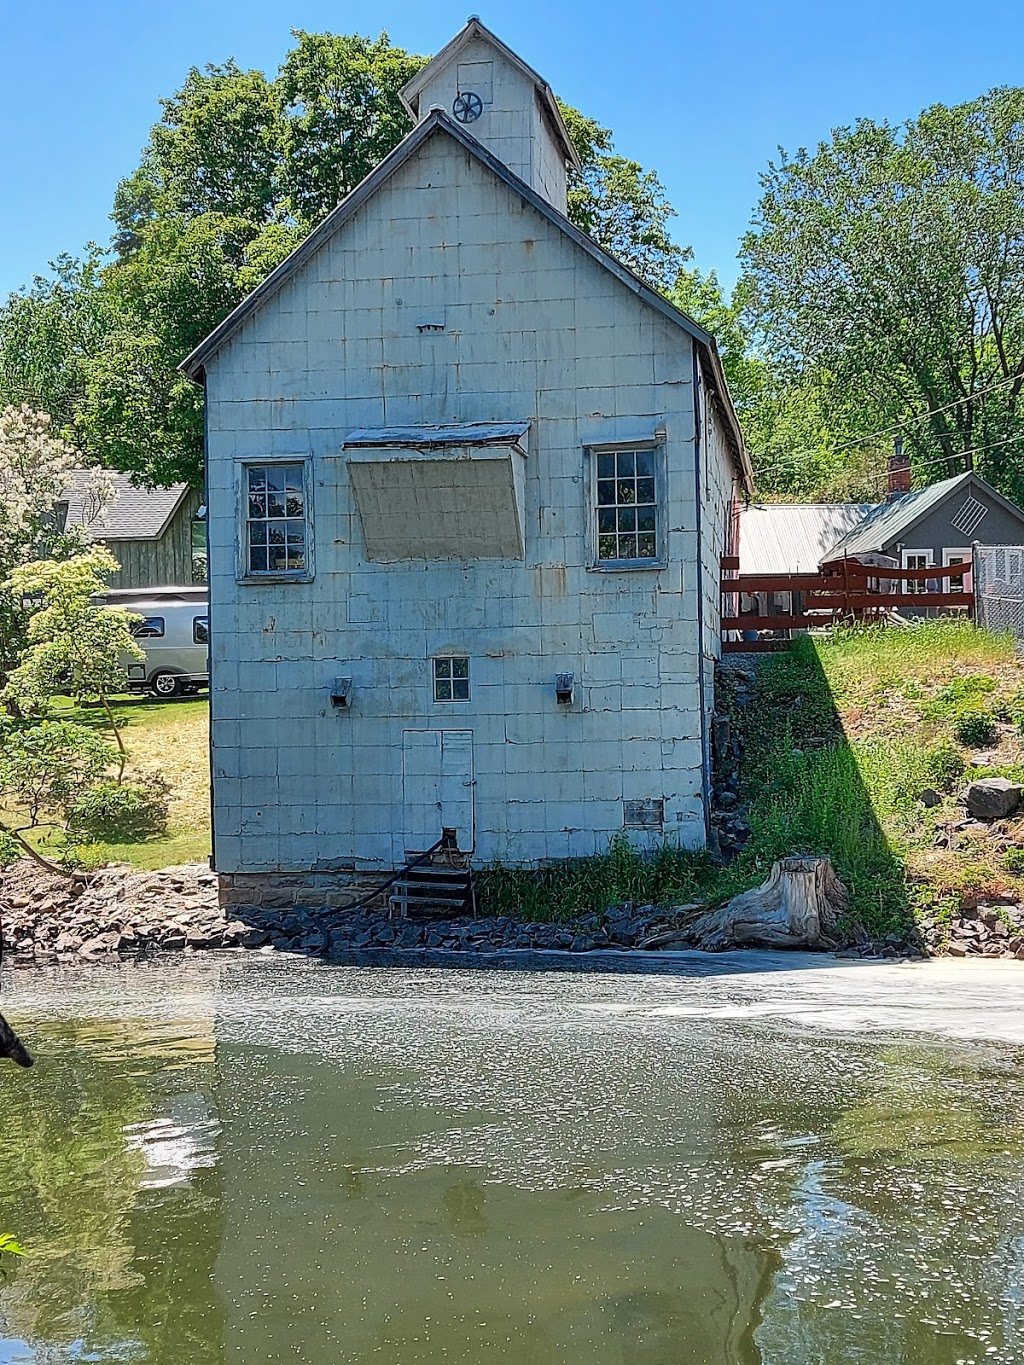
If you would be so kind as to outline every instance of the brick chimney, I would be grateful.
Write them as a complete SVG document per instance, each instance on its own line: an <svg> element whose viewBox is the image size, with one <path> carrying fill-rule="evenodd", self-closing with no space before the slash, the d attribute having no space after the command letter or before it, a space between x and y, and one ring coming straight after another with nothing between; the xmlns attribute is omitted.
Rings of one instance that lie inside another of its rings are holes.
<svg viewBox="0 0 1024 1365"><path fill-rule="evenodd" d="M894 438L894 453L889 457L888 466L888 485L887 500L891 502L895 501L911 491L911 479L910 456L903 453L903 439L900 435Z"/></svg>

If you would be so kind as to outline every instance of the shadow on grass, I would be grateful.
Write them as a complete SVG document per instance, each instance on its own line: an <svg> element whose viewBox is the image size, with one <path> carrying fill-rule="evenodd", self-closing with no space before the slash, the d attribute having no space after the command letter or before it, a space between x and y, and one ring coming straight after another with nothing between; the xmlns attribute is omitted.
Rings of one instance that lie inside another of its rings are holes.
<svg viewBox="0 0 1024 1365"><path fill-rule="evenodd" d="M885 815L903 803L912 802L920 789L938 781L931 756L916 746L911 733L902 744L878 739L854 745L846 735L820 653L831 645L802 635L786 653L767 657L758 668L752 701L741 711L732 706L729 683L724 684L725 701L745 742L743 778L752 838L721 879L719 891L731 895L759 883L777 859L802 854L829 856L851 895L850 916L873 936L907 932L913 925L904 858L884 828Z"/></svg>

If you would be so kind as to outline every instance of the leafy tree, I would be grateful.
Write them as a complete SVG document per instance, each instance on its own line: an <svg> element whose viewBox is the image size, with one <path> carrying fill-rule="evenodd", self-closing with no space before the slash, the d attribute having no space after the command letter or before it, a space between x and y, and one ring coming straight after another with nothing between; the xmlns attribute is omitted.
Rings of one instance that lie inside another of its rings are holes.
<svg viewBox="0 0 1024 1365"><path fill-rule="evenodd" d="M828 376L830 405L840 411L855 436L914 418L905 435L920 475L929 481L963 469L963 451L977 450L979 468L1009 496L1024 497L1024 440L1019 407L1024 378L1024 89L998 89L952 109L938 104L899 128L865 119L835 132L813 152L782 153L761 178L763 196L743 249L747 311L765 355L799 392L809 376Z"/></svg>
<svg viewBox="0 0 1024 1365"><path fill-rule="evenodd" d="M0 409L0 584L18 564L46 555L61 559L84 548L85 528L61 529L54 519L54 507L67 485L70 470L83 464L80 455L58 435L48 414L24 405ZM0 683L15 663L25 640L26 614L20 596L0 590ZM100 520L113 491L108 479L95 470L87 509L91 519Z"/></svg>
<svg viewBox="0 0 1024 1365"><path fill-rule="evenodd" d="M428 60L392 45L385 31L374 40L356 35L311 34L294 29L297 45L287 54L276 83L283 123L280 187L291 216L310 228L328 214L410 132L411 122L398 93Z"/></svg>
<svg viewBox="0 0 1024 1365"><path fill-rule="evenodd" d="M670 218L677 216L656 173L614 152L611 132L572 107L560 102L560 110L583 167L579 172L571 170L568 197L568 215L571 221L655 288L668 293L684 262L691 257L692 251L673 242L667 228Z"/></svg>
<svg viewBox="0 0 1024 1365"><path fill-rule="evenodd" d="M224 64L191 69L180 91L161 102L164 116L152 129L140 166L117 189L112 217L117 227L113 244L124 258L140 248L148 228L166 218L192 219L208 214L241 219L255 228L273 219L277 212L282 151L278 94L273 83L257 70L244 71L232 59Z"/></svg>
<svg viewBox="0 0 1024 1365"><path fill-rule="evenodd" d="M47 721L25 727L5 719L1 730L3 745L0 755L0 790L5 806L14 811L0 820L0 835L47 870L61 872L61 868L40 854L27 837L32 831L49 826L65 831L75 805L84 790L95 784L118 757L116 749L90 728L67 721Z"/></svg>
<svg viewBox="0 0 1024 1365"><path fill-rule="evenodd" d="M397 93L427 60L393 45L385 32L375 38L294 31L295 42L274 79L231 62L190 70L181 89L165 101L136 170L118 185L114 206L113 260L91 248L84 259L61 258L51 279L37 279L31 290L12 295L0 312L0 402L28 401L52 411L57 427L97 462L133 473L142 483L161 484L184 480L199 488L202 478L202 393L178 373L177 365L409 131L410 121ZM690 252L672 242L667 226L674 212L656 175L615 152L609 131L566 105L562 108L584 169L570 178L569 213L574 222L656 287L667 290Z"/></svg>
<svg viewBox="0 0 1024 1365"><path fill-rule="evenodd" d="M83 259L62 255L52 266L52 277L36 277L31 287L11 294L0 311L0 405L29 406L49 414L56 431L69 434L86 386L85 367L108 330L106 299L101 287L102 253L91 245Z"/></svg>
<svg viewBox="0 0 1024 1365"><path fill-rule="evenodd" d="M38 598L43 605L29 618L28 643L19 666L10 674L7 691L21 703L44 708L55 693L65 689L78 701L96 701L102 705L119 755L117 781L121 782L128 757L108 699L124 689L124 659L143 659L145 655L132 636L131 624L139 618L120 609L97 605L93 598L106 589L106 577L120 567L105 547L97 546L66 561L37 561L15 568L5 586L16 597Z"/></svg>

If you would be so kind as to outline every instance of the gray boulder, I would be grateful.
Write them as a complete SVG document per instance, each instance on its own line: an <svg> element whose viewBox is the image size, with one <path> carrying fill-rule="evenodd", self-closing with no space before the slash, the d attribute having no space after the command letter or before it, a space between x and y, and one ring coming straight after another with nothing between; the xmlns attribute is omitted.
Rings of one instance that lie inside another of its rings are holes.
<svg viewBox="0 0 1024 1365"><path fill-rule="evenodd" d="M1019 804L1024 787L1005 778L994 777L981 779L971 783L967 788L963 798L969 812L975 819L989 821L1000 819L1012 813Z"/></svg>

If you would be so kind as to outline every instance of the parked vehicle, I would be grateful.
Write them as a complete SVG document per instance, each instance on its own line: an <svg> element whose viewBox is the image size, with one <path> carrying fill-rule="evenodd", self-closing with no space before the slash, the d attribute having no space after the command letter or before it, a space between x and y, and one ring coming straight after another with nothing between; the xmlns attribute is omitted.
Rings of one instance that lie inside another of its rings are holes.
<svg viewBox="0 0 1024 1365"><path fill-rule="evenodd" d="M129 691L146 691L164 700L192 693L209 685L208 638L208 589L170 586L161 588L111 590L102 596L103 605L121 607L143 618L133 626L133 635L146 655L145 661L125 660Z"/></svg>

